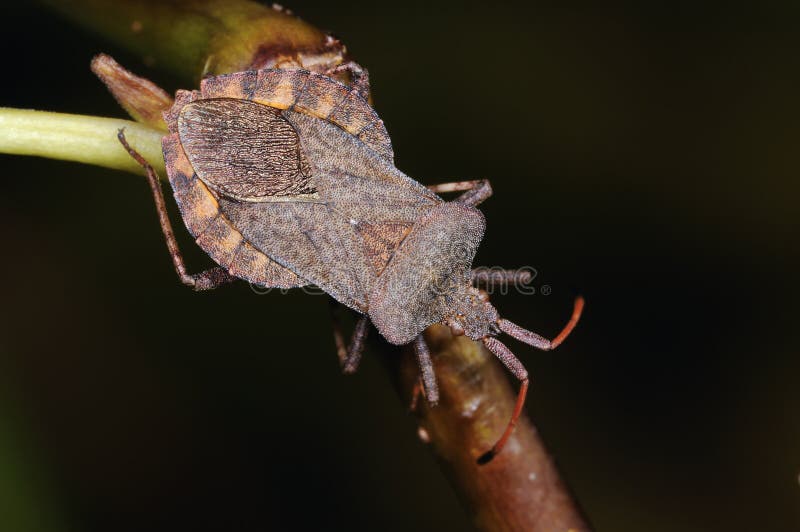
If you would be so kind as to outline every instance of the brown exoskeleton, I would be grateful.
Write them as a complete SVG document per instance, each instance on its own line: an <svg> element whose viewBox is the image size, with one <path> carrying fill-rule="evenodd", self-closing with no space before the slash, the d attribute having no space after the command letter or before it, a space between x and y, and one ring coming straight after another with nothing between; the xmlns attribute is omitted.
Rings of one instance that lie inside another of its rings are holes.
<svg viewBox="0 0 800 532"><path fill-rule="evenodd" d="M478 461L487 462L503 448L520 414L528 386L528 372L497 336L502 332L544 351L558 346L577 323L584 301L578 297L572 316L562 332L551 341L499 317L486 295L474 286L473 259L484 234L485 219L475 206L491 195L489 181L471 181L424 187L394 167L392 145L383 123L359 91L320 74L297 69L267 69L206 78L198 91L178 91L174 104L163 114L169 130L162 143L168 177L185 224L197 243L220 267L188 275L172 231L158 179L151 165L129 146L122 131L118 137L130 154L146 168L165 238L181 282L200 291L239 278L261 286L288 288L315 284L336 300L362 314L348 348L337 334L337 345L345 372L357 369L370 321L392 345L413 344L418 358L425 394L432 404L438 400L437 385L423 331L432 324L445 323L454 332L482 342L522 382L515 409L503 436ZM463 192L452 202L444 202L436 193ZM515 276L510 272L500 276L512 282Z"/></svg>

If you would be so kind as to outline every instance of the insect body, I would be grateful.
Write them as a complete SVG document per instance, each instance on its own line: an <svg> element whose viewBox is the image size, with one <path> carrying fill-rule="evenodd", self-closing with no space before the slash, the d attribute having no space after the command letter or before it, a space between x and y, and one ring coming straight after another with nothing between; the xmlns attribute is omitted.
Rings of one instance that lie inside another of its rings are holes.
<svg viewBox="0 0 800 532"><path fill-rule="evenodd" d="M514 415L501 439L479 461L487 461L503 447L521 410L528 384L528 373L505 345L495 338L501 331L538 348L548 350L559 344L576 324L583 303L578 299L571 321L553 342L500 318L484 293L473 286L472 262L484 232L485 220L475 206L492 193L487 181L456 183L427 188L395 169L391 142L382 121L358 92L323 75L301 70L267 69L206 78L198 91L179 91L174 104L165 115L170 134L162 140L168 177L186 226L198 244L220 266L197 275L187 274L169 225L155 172L127 143L120 132L120 140L147 169L163 228L179 277L195 289L207 289L237 278L268 287L290 288L313 284L362 315L349 348L337 341L345 372L357 368L369 322L392 344L415 344L427 399L435 404L438 394L430 357L422 332L433 323L445 323L455 332L483 342L522 383ZM436 192L465 191L453 202L444 202Z"/></svg>

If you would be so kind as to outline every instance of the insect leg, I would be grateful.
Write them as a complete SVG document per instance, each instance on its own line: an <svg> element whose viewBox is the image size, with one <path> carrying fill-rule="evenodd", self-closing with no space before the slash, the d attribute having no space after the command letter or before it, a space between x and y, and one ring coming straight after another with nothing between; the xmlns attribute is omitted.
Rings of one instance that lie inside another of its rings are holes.
<svg viewBox="0 0 800 532"><path fill-rule="evenodd" d="M197 274L188 274L169 219L164 198L159 179L153 167L136 151L130 146L125 137L123 129L118 132L119 141L132 157L146 170L148 182L152 192L162 231L176 271L182 283L198 291L213 289L223 284L237 280L221 267L212 268Z"/></svg>
<svg viewBox="0 0 800 532"><path fill-rule="evenodd" d="M345 344L337 311L340 306L335 300L331 300L331 305L334 339L338 356L342 369L345 374L352 374L357 370L363 353L365 341L369 331L369 322L367 316L361 316L357 323L351 339L349 349Z"/></svg>
<svg viewBox="0 0 800 532"><path fill-rule="evenodd" d="M166 125L162 116L173 104L173 99L162 89L150 81L136 75L125 69L109 56L104 54L99 54L91 61L91 69L106 86L118 102L134 119L159 129L166 130Z"/></svg>
<svg viewBox="0 0 800 532"><path fill-rule="evenodd" d="M439 396L438 387L429 349L421 333L414 341L414 348L417 358L421 374L425 395L429 404L434 407L438 402Z"/></svg>
<svg viewBox="0 0 800 532"><path fill-rule="evenodd" d="M522 412L524 405L529 383L528 373L521 363L505 345L493 337L486 337L482 339L484 344L512 373L521 383L514 409L504 432L491 449L479 457L477 461L482 465L488 463L504 448L514 429Z"/></svg>
<svg viewBox="0 0 800 532"><path fill-rule="evenodd" d="M516 270L508 270L483 267L471 270L471 284L484 286L488 288L494 288L497 286L507 286L511 285L515 286L526 285L532 281L536 272L529 268L523 268Z"/></svg>
<svg viewBox="0 0 800 532"><path fill-rule="evenodd" d="M417 379L412 389L411 398L409 409L410 412L416 412L417 407L419 402L419 397L423 394L424 386L420 375Z"/></svg>
<svg viewBox="0 0 800 532"><path fill-rule="evenodd" d="M340 308L344 308L336 300L331 298L330 303L331 317L333 332L337 355L341 366L344 366L345 361L347 358L347 347L345 343L340 320L338 316Z"/></svg>
<svg viewBox="0 0 800 532"><path fill-rule="evenodd" d="M347 70L350 76L353 89L366 100L369 100L371 90L368 71L356 62L351 60L338 65L329 70L327 74L332 74Z"/></svg>
<svg viewBox="0 0 800 532"><path fill-rule="evenodd" d="M444 193L462 191L466 191L458 197L453 201L474 206L478 205L487 199L492 195L492 188L489 180L484 179L480 180L476 180L446 183L431 185L426 188L435 193Z"/></svg>

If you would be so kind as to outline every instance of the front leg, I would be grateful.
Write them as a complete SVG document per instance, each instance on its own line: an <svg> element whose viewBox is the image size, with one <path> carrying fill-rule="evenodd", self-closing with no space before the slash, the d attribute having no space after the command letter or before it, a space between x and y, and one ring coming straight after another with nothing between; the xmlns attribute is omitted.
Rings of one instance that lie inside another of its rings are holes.
<svg viewBox="0 0 800 532"><path fill-rule="evenodd" d="M481 180L475 180L445 183L427 186L428 189L437 194L462 191L466 191L453 201L466 204L476 206L486 200L492 195L492 188L489 180L483 179Z"/></svg>
<svg viewBox="0 0 800 532"><path fill-rule="evenodd" d="M119 130L118 135L119 141L128 152L146 171L148 182L152 192L161 228L174 266L177 274L182 283L198 291L214 289L224 284L237 280L237 278L229 274L224 268L216 267L197 274L188 274L167 212L160 181L154 168L136 151L130 146L124 134L124 130Z"/></svg>

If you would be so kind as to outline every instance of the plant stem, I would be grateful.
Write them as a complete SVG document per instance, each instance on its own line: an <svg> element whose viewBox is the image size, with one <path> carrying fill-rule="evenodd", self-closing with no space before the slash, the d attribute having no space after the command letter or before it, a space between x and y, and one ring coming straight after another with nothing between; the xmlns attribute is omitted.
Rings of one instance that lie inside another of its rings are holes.
<svg viewBox="0 0 800 532"><path fill-rule="evenodd" d="M100 34L128 50L141 54L147 62L195 83L202 75L241 71L251 67L270 67L282 59L299 58L306 67L313 70L313 65L336 65L344 59L346 52L341 44L318 29L283 10L247 0L198 0L161 2L150 0L42 0L48 5L66 17Z"/></svg>
<svg viewBox="0 0 800 532"><path fill-rule="evenodd" d="M523 415L503 451L486 465L477 465L476 458L489 449L504 429L514 407L516 395L510 384L507 373L492 355L479 344L463 336L453 337L447 327L436 325L426 330L426 340L432 352L440 393L440 403L432 409L422 401L417 409L420 437L429 443L478 528L487 531L585 531L589 528L532 423ZM408 349L392 372L400 388L401 396L409 401L419 375L413 349ZM398 360L398 356L386 356L387 361Z"/></svg>
<svg viewBox="0 0 800 532"><path fill-rule="evenodd" d="M127 120L39 111L0 108L0 153L35 156L91 164L143 175L143 169L130 157L117 140L117 130L124 128L129 142L163 174L163 157L161 153L161 139L163 133L135 122Z"/></svg>

